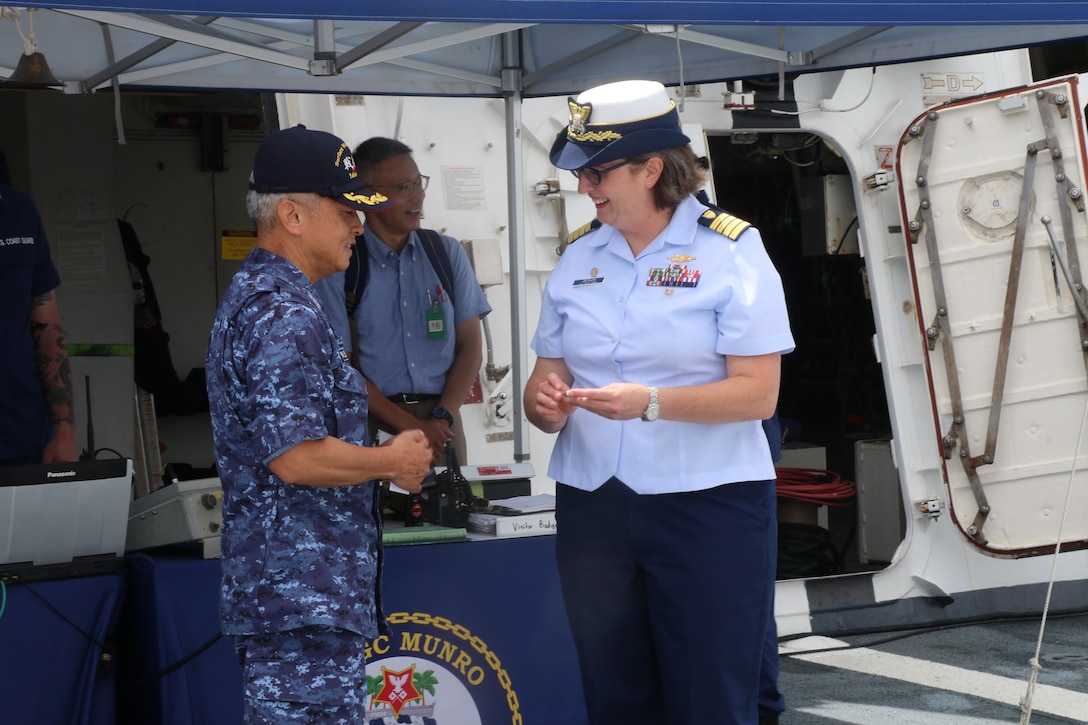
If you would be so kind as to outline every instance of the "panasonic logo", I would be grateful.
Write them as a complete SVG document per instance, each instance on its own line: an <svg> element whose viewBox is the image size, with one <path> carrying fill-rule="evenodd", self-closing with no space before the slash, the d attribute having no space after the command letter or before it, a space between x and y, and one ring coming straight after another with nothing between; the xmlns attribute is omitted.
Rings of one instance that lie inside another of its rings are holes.
<svg viewBox="0 0 1088 725"><path fill-rule="evenodd" d="M47 478L71 477L76 475L76 471L72 470L70 471L62 471L54 472L50 471L46 473Z"/></svg>

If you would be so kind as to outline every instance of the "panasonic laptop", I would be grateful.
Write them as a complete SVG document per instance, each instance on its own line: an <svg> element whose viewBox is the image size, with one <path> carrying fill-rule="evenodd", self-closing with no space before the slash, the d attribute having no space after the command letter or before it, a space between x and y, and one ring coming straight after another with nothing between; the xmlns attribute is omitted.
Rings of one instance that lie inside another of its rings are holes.
<svg viewBox="0 0 1088 725"><path fill-rule="evenodd" d="M130 459L117 458L66 463L0 467L0 578L4 581L28 581L118 572L122 569L132 481L133 465Z"/></svg>

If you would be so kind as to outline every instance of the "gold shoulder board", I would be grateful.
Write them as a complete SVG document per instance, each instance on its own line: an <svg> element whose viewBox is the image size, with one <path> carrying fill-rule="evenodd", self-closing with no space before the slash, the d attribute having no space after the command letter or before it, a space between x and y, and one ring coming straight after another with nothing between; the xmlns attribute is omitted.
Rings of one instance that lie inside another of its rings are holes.
<svg viewBox="0 0 1088 725"><path fill-rule="evenodd" d="M600 227L601 223L599 220L595 219L590 222L580 227L569 234L567 240L567 244L570 244L590 232Z"/></svg>
<svg viewBox="0 0 1088 725"><path fill-rule="evenodd" d="M751 224L746 221L725 212L708 209L699 217L698 223L736 242L739 237Z"/></svg>

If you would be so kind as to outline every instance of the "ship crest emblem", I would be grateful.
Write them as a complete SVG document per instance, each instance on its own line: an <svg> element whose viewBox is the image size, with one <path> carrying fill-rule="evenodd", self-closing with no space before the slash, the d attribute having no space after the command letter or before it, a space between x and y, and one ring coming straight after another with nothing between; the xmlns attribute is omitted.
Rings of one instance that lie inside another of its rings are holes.
<svg viewBox="0 0 1088 725"><path fill-rule="evenodd" d="M392 710L395 716L399 718L403 708L410 702L422 699L422 695L417 688L414 682L415 663L407 669L399 671L394 671L382 666L381 690L371 698L373 702L387 704Z"/></svg>

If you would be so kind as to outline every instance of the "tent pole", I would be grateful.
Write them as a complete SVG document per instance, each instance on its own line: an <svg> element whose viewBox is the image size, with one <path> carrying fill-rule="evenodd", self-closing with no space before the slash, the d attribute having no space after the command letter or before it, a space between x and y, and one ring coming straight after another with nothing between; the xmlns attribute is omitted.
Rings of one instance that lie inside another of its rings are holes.
<svg viewBox="0 0 1088 725"><path fill-rule="evenodd" d="M523 72L521 61L517 31L503 34L502 94L505 102L505 120L508 188L508 234L511 310L512 372L512 404L515 462L529 461L528 431L522 407L522 393L528 371L528 344L525 327L526 304L525 291L525 259L522 235L524 220L524 201L522 131L522 99L521 84Z"/></svg>

